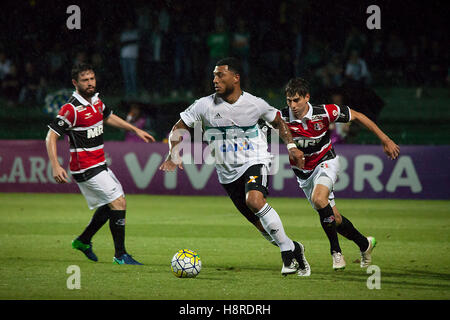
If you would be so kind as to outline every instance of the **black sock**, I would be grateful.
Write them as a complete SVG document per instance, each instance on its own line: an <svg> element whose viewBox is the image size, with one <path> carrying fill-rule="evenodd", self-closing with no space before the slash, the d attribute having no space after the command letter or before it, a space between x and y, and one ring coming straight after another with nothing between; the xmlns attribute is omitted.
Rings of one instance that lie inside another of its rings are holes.
<svg viewBox="0 0 450 320"><path fill-rule="evenodd" d="M357 244L360 249L360 251L364 251L367 250L369 244L367 238L360 233L353 225L348 219L343 216L342 217L342 221L340 225L336 227L337 232L342 235L348 239L353 241Z"/></svg>
<svg viewBox="0 0 450 320"><path fill-rule="evenodd" d="M110 220L109 224L112 236L114 242L115 252L115 257L117 258L126 253L125 246L125 216L126 210L110 210Z"/></svg>
<svg viewBox="0 0 450 320"><path fill-rule="evenodd" d="M319 214L322 227L326 234L329 240L330 244L330 249L331 255L334 251L337 252L341 252L341 247L340 249L336 228L336 224L332 208L329 203L326 207L317 210Z"/></svg>
<svg viewBox="0 0 450 320"><path fill-rule="evenodd" d="M80 241L86 244L90 243L92 238L102 226L106 223L109 218L109 215L110 209L108 205L104 205L104 206L97 208L90 222L83 232L78 238Z"/></svg>

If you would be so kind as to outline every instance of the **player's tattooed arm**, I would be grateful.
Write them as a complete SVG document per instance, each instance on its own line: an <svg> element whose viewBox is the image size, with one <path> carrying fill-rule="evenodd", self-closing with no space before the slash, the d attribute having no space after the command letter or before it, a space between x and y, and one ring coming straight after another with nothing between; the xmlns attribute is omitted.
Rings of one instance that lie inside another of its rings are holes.
<svg viewBox="0 0 450 320"><path fill-rule="evenodd" d="M168 138L169 150L168 156L159 169L165 171L174 171L178 167L181 169L183 169L182 161L177 146L182 140L183 135L189 132L189 128L181 118L172 128Z"/></svg>
<svg viewBox="0 0 450 320"><path fill-rule="evenodd" d="M303 168L305 159L302 151L296 147L290 130L285 121L281 118L280 113L277 113L276 117L270 124L273 128L277 129L280 137L287 146L288 148L289 156L290 160L295 162L298 168Z"/></svg>
<svg viewBox="0 0 450 320"><path fill-rule="evenodd" d="M350 122L351 121L355 120L361 124L376 135L380 140L383 146L383 150L386 155L392 160L396 159L399 156L400 150L399 146L384 133L375 123L362 113L356 111L350 108L351 114Z"/></svg>

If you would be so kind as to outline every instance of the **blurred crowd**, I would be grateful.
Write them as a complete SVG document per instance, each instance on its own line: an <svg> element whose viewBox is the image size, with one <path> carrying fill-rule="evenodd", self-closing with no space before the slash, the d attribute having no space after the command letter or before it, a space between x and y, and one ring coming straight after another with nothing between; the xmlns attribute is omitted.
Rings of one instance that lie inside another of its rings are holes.
<svg viewBox="0 0 450 320"><path fill-rule="evenodd" d="M235 56L240 58L243 64L243 88L247 90L254 88L281 88L292 76L301 76L309 79L316 91L325 90L332 92L341 87L362 88L374 85L415 87L417 98L421 98L427 86L449 86L449 72L447 44L425 34L409 34L368 30L365 25L336 28L326 26L315 28L321 24L308 16L312 9L291 1L279 1L252 11L244 6L236 9L236 0L220 5L214 2L206 8L179 1L164 2L102 9L106 18L101 19L94 15L82 19L82 30L72 31L63 26L46 25L56 36L49 38L43 37L42 28L29 27L26 37L22 38L18 49L4 43L0 44L0 94L11 105L41 104L46 94L61 87L71 88L70 71L72 65L79 62L89 62L96 68L99 89L109 92L120 93L127 99L145 98L153 99L184 96L188 98L211 92L212 72L215 62L226 56ZM125 9L119 20L114 13L120 9Z"/></svg>

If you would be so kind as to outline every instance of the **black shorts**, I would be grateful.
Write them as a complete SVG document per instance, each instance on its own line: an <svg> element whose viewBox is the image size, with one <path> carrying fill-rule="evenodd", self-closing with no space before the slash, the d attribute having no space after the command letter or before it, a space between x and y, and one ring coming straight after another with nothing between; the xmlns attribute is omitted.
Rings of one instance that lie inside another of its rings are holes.
<svg viewBox="0 0 450 320"><path fill-rule="evenodd" d="M233 182L228 184L222 184L227 193L240 213L244 215L246 219L250 221L251 223L255 223L259 218L247 207L246 202L246 194L251 190L255 190L260 191L263 195L265 199L268 194L268 176L266 171L263 165L254 165L249 167L242 176Z"/></svg>

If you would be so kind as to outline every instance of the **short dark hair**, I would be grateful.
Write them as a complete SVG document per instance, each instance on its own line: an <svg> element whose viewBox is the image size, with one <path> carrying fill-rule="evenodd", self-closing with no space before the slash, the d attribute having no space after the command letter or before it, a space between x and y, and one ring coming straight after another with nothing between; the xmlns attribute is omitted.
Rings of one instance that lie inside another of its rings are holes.
<svg viewBox="0 0 450 320"><path fill-rule="evenodd" d="M238 59L234 57L227 57L220 60L216 63L216 66L220 66L227 65L229 70L230 70L237 74L241 75L242 73L242 65L239 59Z"/></svg>
<svg viewBox="0 0 450 320"><path fill-rule="evenodd" d="M72 79L77 80L80 73L91 70L92 71L94 71L92 65L85 63L81 63L74 65L71 71L71 75Z"/></svg>
<svg viewBox="0 0 450 320"><path fill-rule="evenodd" d="M289 81L286 86L285 89L286 96L287 96L291 97L296 95L297 94L302 97L305 97L307 93L308 95L310 92L310 87L308 81L302 78L294 78L290 80Z"/></svg>

